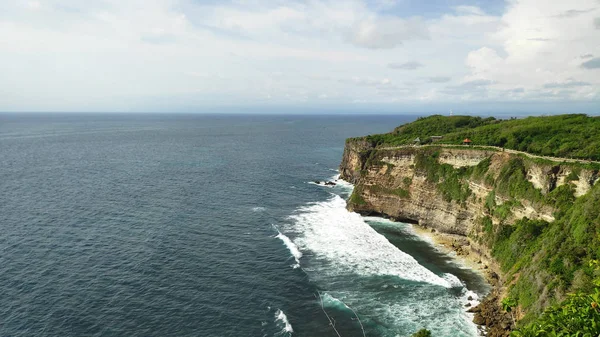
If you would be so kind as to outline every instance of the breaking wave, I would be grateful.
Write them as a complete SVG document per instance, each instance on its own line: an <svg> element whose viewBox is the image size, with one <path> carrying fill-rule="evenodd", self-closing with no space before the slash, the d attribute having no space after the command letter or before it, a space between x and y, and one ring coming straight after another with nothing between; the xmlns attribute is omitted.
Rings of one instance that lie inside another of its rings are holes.
<svg viewBox="0 0 600 337"><path fill-rule="evenodd" d="M291 239L285 235L278 231L278 235L275 237L281 240L288 249L294 258L296 263L291 266L295 269L300 267L300 258L301 258L303 254L302 253L297 246L293 243Z"/></svg>
<svg viewBox="0 0 600 337"><path fill-rule="evenodd" d="M335 195L327 201L314 203L300 208L297 214L290 216L295 223L294 229L299 233L299 237L294 241L301 250L310 250L319 258L323 258L336 264L338 269L349 270L357 274L365 276L386 275L396 276L402 279L418 282L424 282L448 288L453 286L449 281L437 275L421 265L411 256L401 251L366 223L360 215L346 210L346 203L339 195ZM280 234L282 240L289 239Z"/></svg>
<svg viewBox="0 0 600 337"><path fill-rule="evenodd" d="M275 323L282 329L275 335L278 336L290 336L293 331L293 328L288 319L286 315L282 310L278 309L275 313Z"/></svg>

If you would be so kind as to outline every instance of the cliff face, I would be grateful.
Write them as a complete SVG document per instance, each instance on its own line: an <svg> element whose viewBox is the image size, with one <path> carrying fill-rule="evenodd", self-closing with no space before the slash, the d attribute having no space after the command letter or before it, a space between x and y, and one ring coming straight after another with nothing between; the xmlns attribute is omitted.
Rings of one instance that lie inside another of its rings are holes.
<svg viewBox="0 0 600 337"><path fill-rule="evenodd" d="M378 214L402 221L416 223L423 227L447 234L454 238L458 253L475 255L497 279L496 290L489 302L497 303L506 295L502 285L513 282L520 277L516 270L507 280L506 266L495 262L492 254L493 246L499 239L492 238L491 232L499 233L506 227L524 218L552 223L557 213L561 196L578 197L587 194L598 180L598 171L591 170L571 165L535 160L516 154L497 151L455 147L440 147L426 146L420 147L376 148L364 140L349 140L346 144L342 162L340 166L341 178L351 182L355 185L355 190L348 203L348 209L364 214ZM506 318L496 322L488 322L488 329L497 330L489 336L507 336ZM536 291L549 293L542 283ZM522 316L527 309L518 308L517 317ZM546 299L540 298L539 308L547 304Z"/></svg>
<svg viewBox="0 0 600 337"><path fill-rule="evenodd" d="M486 216L491 216L495 223L502 221L493 216L485 206L494 188L493 184L509 161L519 155L493 151L476 150L467 148L406 147L393 149L376 149L365 141L347 142L340 167L341 178L356 185L356 194L349 202L348 208L359 213L377 213L400 220L417 223L423 227L435 229L445 233L466 236L477 230L476 220ZM598 180L598 171L580 169L574 180L567 180L575 172L572 167L559 164L553 165L531 162L526 169L527 180L544 195L563 185L573 186L575 196L585 195ZM466 179L470 196L462 200L450 200L441 193L438 186L443 177L436 181L432 181L427 170L418 168L417 158L419 156L434 156L437 163L442 165L446 164L457 170L478 166L483 160L488 160L486 176ZM540 219L550 222L554 221L554 208L522 198L516 198L496 192L493 199L497 206L512 201L510 218L501 220L507 223L526 217L530 219Z"/></svg>

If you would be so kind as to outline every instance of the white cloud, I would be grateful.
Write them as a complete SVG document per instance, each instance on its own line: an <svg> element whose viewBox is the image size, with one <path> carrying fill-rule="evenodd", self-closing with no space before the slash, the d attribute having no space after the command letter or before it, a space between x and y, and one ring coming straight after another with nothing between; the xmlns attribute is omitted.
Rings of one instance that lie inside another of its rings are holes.
<svg viewBox="0 0 600 337"><path fill-rule="evenodd" d="M462 5L464 6L459 6L455 7L455 11L460 14L467 15L477 15L481 16L485 15L485 14L481 8L474 6L466 6Z"/></svg>
<svg viewBox="0 0 600 337"><path fill-rule="evenodd" d="M398 63L392 63L388 64L388 68L394 69L407 70L415 70L424 66L424 65L419 62L415 61L408 61L410 62Z"/></svg>
<svg viewBox="0 0 600 337"><path fill-rule="evenodd" d="M599 21L597 0L551 1L511 0L502 16L489 14L485 7L461 6L452 8L438 17L403 16L400 2L393 0L315 0L294 2L255 0L204 3L190 0L107 0L92 2L73 0L20 1L3 2L0 14L0 110L152 110L154 102L174 102L193 107L234 104L317 104L324 101L333 104L414 102L444 103L461 100L541 99L587 100L600 98L600 66Z"/></svg>
<svg viewBox="0 0 600 337"><path fill-rule="evenodd" d="M395 17L373 17L357 22L354 26L348 36L348 41L357 46L372 49L389 49L394 48L409 40L418 39L427 39L429 35L428 29L422 19L418 18L402 19Z"/></svg>
<svg viewBox="0 0 600 337"><path fill-rule="evenodd" d="M582 63L582 59L590 59L600 47L597 43L598 34L589 23L594 15L593 7L595 0L582 0L570 2L564 2L528 0L513 0L502 18L502 24L495 33L491 34L485 46L470 52L466 58L466 64L472 69L465 79L487 79L498 83L494 87L499 95L501 91L521 86L532 92L540 91L538 97L547 96L575 99L582 99L599 90L600 83L598 78L582 69L594 69L595 63L594 59ZM568 88L573 90L549 91L548 89Z"/></svg>
<svg viewBox="0 0 600 337"><path fill-rule="evenodd" d="M30 1L26 2L26 7L31 10L40 10L42 7L41 3L38 1Z"/></svg>
<svg viewBox="0 0 600 337"><path fill-rule="evenodd" d="M592 85L588 82L586 82L571 80L567 80L569 81L561 82L556 82L544 84L544 88L548 89L563 88L571 88L588 86Z"/></svg>
<svg viewBox="0 0 600 337"><path fill-rule="evenodd" d="M440 76L435 76L433 77L426 78L429 83L446 83L451 81L451 79L450 77Z"/></svg>

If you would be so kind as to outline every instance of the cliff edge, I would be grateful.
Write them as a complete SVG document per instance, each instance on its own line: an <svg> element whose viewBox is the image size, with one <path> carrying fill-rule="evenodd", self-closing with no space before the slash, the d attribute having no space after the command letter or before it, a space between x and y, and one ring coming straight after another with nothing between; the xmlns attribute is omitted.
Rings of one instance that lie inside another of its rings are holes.
<svg viewBox="0 0 600 337"><path fill-rule="evenodd" d="M486 269L488 278L494 284L494 290L478 308L474 308L476 323L487 325L488 336L508 336L515 320L531 321L547 307L564 299L568 292L588 288L592 275L583 265L598 254L585 236L592 233L598 221L593 214L584 215L592 218L586 227L580 224L590 219L574 220L579 209L592 206L600 200L599 175L596 167L575 162L556 162L491 148L475 148L467 146L429 145L385 147L364 137L347 140L340 168L341 178L355 184L354 192L348 200L348 208L358 213L383 215L399 221L410 222L448 236L458 255L469 255ZM513 298L516 304L510 314L503 310L500 301Z"/></svg>

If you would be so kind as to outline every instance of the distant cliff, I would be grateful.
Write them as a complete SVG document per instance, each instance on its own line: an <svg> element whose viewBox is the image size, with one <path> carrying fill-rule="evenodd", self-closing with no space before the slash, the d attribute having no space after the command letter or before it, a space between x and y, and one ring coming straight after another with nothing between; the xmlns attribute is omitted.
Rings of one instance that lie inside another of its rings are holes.
<svg viewBox="0 0 600 337"><path fill-rule="evenodd" d="M525 322L534 319L547 307L564 299L569 291L590 289L593 271L585 267L589 260L598 259L600 243L598 232L600 228L600 190L598 166L594 164L557 162L493 149L443 145L386 147L373 136L349 139L346 144L340 169L342 178L355 184L354 192L348 202L348 208L359 213L384 215L397 220L416 223L423 227L455 236L457 253L474 255L489 267L490 274L497 278L496 290L487 304L499 307L501 299L513 299L516 303L513 313ZM506 320L480 317L478 323L487 323L491 336L506 336L510 327ZM499 312L488 307L477 309L489 312Z"/></svg>

